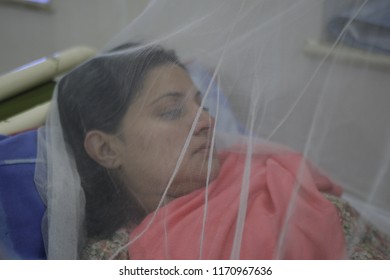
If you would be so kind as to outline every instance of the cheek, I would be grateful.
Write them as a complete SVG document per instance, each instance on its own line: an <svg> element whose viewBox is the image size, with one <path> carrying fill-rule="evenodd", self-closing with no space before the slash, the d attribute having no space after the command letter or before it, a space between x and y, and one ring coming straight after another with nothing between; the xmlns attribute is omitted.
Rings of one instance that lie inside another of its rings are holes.
<svg viewBox="0 0 390 280"><path fill-rule="evenodd" d="M187 136L186 129L181 128L179 125L171 125L150 123L138 128L135 127L126 133L126 146L122 156L124 157L125 167L129 176L138 177L146 176L152 180L153 179L154 183L161 182L166 182L172 174Z"/></svg>
<svg viewBox="0 0 390 280"><path fill-rule="evenodd" d="M177 126L171 125L173 126L160 126L154 130L155 134L151 137L153 138L150 149L160 164L161 162L161 168L167 172L171 175L176 165L179 158L187 137L187 131L185 128L181 128L178 124Z"/></svg>

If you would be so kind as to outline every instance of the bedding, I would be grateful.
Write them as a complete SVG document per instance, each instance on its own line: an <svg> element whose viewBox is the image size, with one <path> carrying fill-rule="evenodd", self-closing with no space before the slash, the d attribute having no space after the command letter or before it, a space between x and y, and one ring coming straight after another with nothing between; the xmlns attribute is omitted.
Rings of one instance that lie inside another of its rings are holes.
<svg viewBox="0 0 390 280"><path fill-rule="evenodd" d="M37 191L34 181L34 176L36 156L36 148L37 134L35 130L13 136L0 136L0 246L3 252L2 257L10 259L14 258L19 259L45 259L46 257L41 230L41 222L45 207Z"/></svg>
<svg viewBox="0 0 390 280"><path fill-rule="evenodd" d="M353 208L345 201L337 196L327 195L325 197L334 204L338 212L339 219L341 223L345 239L348 258L354 260L390 260L390 239L367 221L362 218L357 211ZM99 260L108 259L122 247L126 245L129 241L129 229L122 228L115 233L110 239L98 241L90 241L84 249L82 257L84 259ZM121 260L130 259L129 254L127 250L123 250L115 256L115 259ZM361 237L357 240L353 238L358 231Z"/></svg>
<svg viewBox="0 0 390 280"><path fill-rule="evenodd" d="M275 258L292 259L390 259L390 239L360 217L357 211L340 198L340 189L325 177L308 165L300 175L298 171L302 158L296 154L288 154L257 155L252 164L251 181L246 219L240 256L244 259L271 259ZM131 240L130 246L114 257L118 259L229 259L232 247L239 197L239 188L245 156L231 153L222 155L224 161L220 176L210 187L209 193L207 221L204 236L202 257L199 251L205 192L205 188L175 200L157 212L149 215L138 227L118 230L109 240L90 240L83 252L82 257L86 259L106 259L112 257L119 248ZM292 199L296 176L301 176L301 187L297 194L294 215L290 216L288 239L279 255L274 255L278 244L278 237L283 231L283 222L287 214L288 202Z"/></svg>

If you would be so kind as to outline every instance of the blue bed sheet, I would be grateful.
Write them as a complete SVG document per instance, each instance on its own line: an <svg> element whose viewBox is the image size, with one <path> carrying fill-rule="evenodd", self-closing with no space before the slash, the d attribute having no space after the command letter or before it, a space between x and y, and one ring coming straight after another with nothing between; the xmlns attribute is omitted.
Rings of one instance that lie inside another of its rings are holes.
<svg viewBox="0 0 390 280"><path fill-rule="evenodd" d="M37 135L36 131L29 131L13 136L0 136L0 254L2 258L13 259L45 259L46 257L41 230L41 222L45 210L45 206L36 188L34 181L34 174L36 158L36 151Z"/></svg>

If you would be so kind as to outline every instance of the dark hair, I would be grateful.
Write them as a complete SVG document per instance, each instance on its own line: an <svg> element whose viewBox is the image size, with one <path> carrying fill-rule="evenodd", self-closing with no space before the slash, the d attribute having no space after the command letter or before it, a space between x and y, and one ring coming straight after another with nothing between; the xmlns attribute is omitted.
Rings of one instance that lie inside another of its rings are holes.
<svg viewBox="0 0 390 280"><path fill-rule="evenodd" d="M86 233L89 238L103 239L111 236L116 230L130 222L139 223L147 213L131 195L128 190L112 177L109 171L89 157L84 148L84 141L87 131L98 130L112 134L116 133L129 106L142 88L146 75L155 67L166 64L175 64L185 69L173 51L168 51L159 46L154 46L145 48L137 48L131 51L124 51L122 47L117 48L109 53L93 58L68 74L58 83L58 103L60 118L64 133L64 138L75 158L82 185L86 198Z"/></svg>

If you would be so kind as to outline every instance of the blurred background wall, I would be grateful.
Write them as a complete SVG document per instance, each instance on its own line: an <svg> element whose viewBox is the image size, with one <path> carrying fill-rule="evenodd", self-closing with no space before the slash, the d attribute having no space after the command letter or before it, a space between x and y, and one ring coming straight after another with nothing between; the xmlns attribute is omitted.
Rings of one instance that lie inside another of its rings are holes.
<svg viewBox="0 0 390 280"><path fill-rule="evenodd" d="M122 28L143 11L150 0L52 0L50 10L45 10L23 5L0 1L0 75L33 60L78 45L85 45L99 49Z"/></svg>

